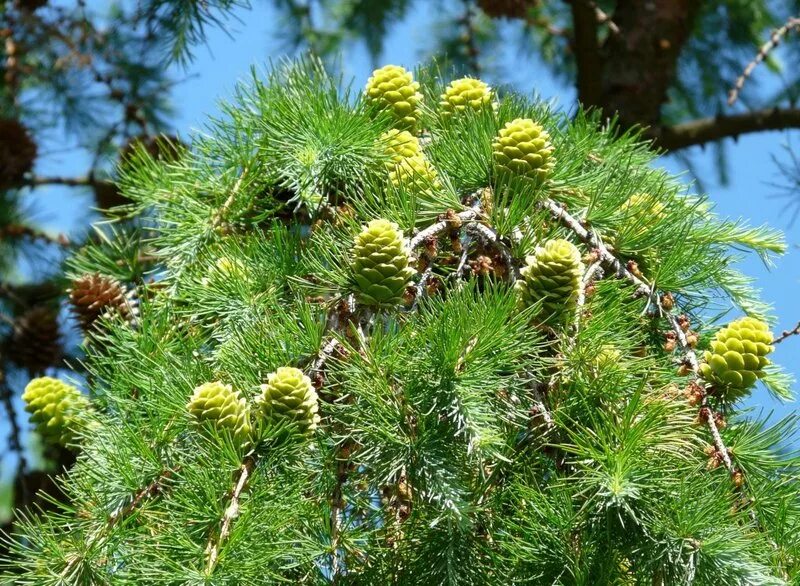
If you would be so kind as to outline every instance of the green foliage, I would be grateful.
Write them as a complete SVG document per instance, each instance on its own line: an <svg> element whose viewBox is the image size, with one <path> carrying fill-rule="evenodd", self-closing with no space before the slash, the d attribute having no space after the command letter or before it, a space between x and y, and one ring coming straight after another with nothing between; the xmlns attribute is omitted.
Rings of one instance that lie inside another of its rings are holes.
<svg viewBox="0 0 800 586"><path fill-rule="evenodd" d="M75 272L103 273L136 284L140 302L137 322L108 321L85 344L91 402L77 463L61 483L68 501L52 513L21 512L2 577L19 584L516 584L790 584L800 579L800 504L797 487L798 455L786 449L796 418L771 424L708 392L700 405L684 397L684 389L706 392L711 385L681 367L691 351L664 345L679 317L704 351L716 330L715 317L735 304L745 312L764 307L734 265L747 250L767 259L784 248L778 233L716 218L708 204L654 164L653 154L636 138L579 111L574 118L515 96L504 97L497 106L446 116L430 99L420 112L421 154L436 174L437 183L391 182L385 137L394 120L369 107L363 93L340 88L315 62L279 65L264 83L255 77L182 157L167 162L140 157L123 172L123 192L134 202L71 261ZM541 327L542 301L520 305L515 284L528 257L546 242L561 239L574 261L564 320ZM552 172L544 183L509 180L494 173L492 141L507 124L522 117L536 121L550 136ZM186 409L195 388L217 380L250 407L251 441L245 448L217 425L198 425ZM376 304L372 271L365 282L354 277L353 254L363 254L393 286ZM377 218L391 252L352 250L356 238ZM663 205L658 214L641 217L628 201L645 193ZM601 258L593 247L615 239L620 265ZM424 96L440 96L445 83L422 74ZM637 258L650 259L640 278L621 269ZM130 252L142 243L151 258L142 265ZM309 433L290 434L288 419ZM558 217L547 202L567 208ZM721 444L732 465L722 466Z"/></svg>

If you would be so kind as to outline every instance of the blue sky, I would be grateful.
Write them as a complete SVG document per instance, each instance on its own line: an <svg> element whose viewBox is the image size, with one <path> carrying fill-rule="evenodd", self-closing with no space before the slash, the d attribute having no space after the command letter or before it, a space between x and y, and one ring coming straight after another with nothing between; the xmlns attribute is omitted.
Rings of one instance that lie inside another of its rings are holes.
<svg viewBox="0 0 800 586"><path fill-rule="evenodd" d="M208 46L196 49L194 62L185 70L174 69L174 76L185 80L173 90L174 130L183 137L202 129L208 115L219 114L218 101L231 95L236 82L247 78L251 65L266 67L268 60L286 55L286 47L280 39L280 24L269 2L259 2L252 12L242 11L229 24L229 33L216 29L209 29ZM778 179L770 155L778 153L788 136L779 132L744 137L730 147L730 187L716 185L712 154L698 149L692 153L694 162L707 179L706 186L719 214L731 218L747 217L753 225L765 223L780 228L787 228L788 217L782 210L785 202L767 197L776 191L766 183ZM788 229L789 252L769 271L754 257L741 264L745 272L755 277L765 299L774 305L779 321L776 331L794 326L800 318L798 287L800 276L800 229L800 225ZM74 189L51 187L27 197L44 227L78 236L85 229L89 219L85 211L93 202L91 194L79 195ZM574 106L575 89L555 82L543 66L516 52L510 41L505 55L495 55L494 62L507 64L502 68L503 82L511 82L523 93L534 92L546 99L553 99L565 109ZM436 16L420 9L392 29L379 64L395 63L412 67L423 57L430 44L430 28ZM73 151L50 156L38 165L37 172L44 175L76 175L85 172L89 159L85 153ZM345 79L353 78L356 87L364 84L374 65L362 46L347 49L341 60ZM779 346L774 358L798 377L800 373L800 341L800 336ZM784 414L794 407L778 404L760 389L749 399L750 405ZM676 173L685 171L678 161L665 158L663 165ZM501 81L489 75L485 79L492 84ZM0 429L0 437L5 437L5 430Z"/></svg>

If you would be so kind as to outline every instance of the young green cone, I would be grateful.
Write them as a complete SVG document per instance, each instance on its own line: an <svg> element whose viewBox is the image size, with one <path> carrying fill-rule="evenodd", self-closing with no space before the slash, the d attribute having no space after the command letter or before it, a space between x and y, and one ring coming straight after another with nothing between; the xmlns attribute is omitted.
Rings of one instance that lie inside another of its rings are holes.
<svg viewBox="0 0 800 586"><path fill-rule="evenodd" d="M492 89L481 80L468 77L465 77L460 79L452 81L441 96L439 104L445 117L449 117L456 113L464 112L468 108L477 111L490 105L493 97Z"/></svg>
<svg viewBox="0 0 800 586"><path fill-rule="evenodd" d="M543 247L536 247L534 255L526 257L526 265L521 271L521 277L516 283L521 305L526 307L541 301L540 321L553 325L561 320L575 309L584 268L580 252L571 242L561 239L547 241Z"/></svg>
<svg viewBox="0 0 800 586"><path fill-rule="evenodd" d="M419 140L419 139L407 131L403 130L392 129L381 136L381 140L385 146L386 153L390 159L386 163L387 170L391 172L400 164L407 159L424 157Z"/></svg>
<svg viewBox="0 0 800 586"><path fill-rule="evenodd" d="M380 308L391 307L402 303L404 291L409 284L414 271L409 265L410 255L401 232L396 224L383 219L372 220L356 237L351 265L357 298L363 304Z"/></svg>
<svg viewBox="0 0 800 586"><path fill-rule="evenodd" d="M25 410L31 414L30 420L35 426L37 432L47 441L65 446L75 439L76 425L78 419L89 407L89 401L77 388L62 381L51 377L39 377L30 381L26 387L22 396L26 405Z"/></svg>
<svg viewBox="0 0 800 586"><path fill-rule="evenodd" d="M367 82L365 91L368 100L376 104L382 109L388 109L393 115L396 121L394 127L415 132L420 115L420 106L422 99L422 95L419 91L419 83L413 80L413 74L401 66L387 65L379 69L375 70Z"/></svg>
<svg viewBox="0 0 800 586"><path fill-rule="evenodd" d="M250 412L245 399L241 395L240 391L234 391L231 386L215 381L202 384L195 388L187 406L189 413L199 422L208 422L218 429L231 431L236 442L246 443L249 437L251 429L250 422Z"/></svg>
<svg viewBox="0 0 800 586"><path fill-rule="evenodd" d="M262 416L274 422L284 419L294 422L304 433L311 434L316 428L320 419L318 415L318 397L309 377L300 370L292 367L279 367L277 371L269 374L267 383L261 385L261 393L257 400Z"/></svg>
<svg viewBox="0 0 800 586"><path fill-rule="evenodd" d="M771 363L766 356L773 351L772 336L766 323L750 317L745 317L734 321L718 331L710 344L710 348L704 352L703 361L700 366L700 374L705 381L713 385L718 393L727 401L735 401L747 395L758 379L764 376L764 368Z"/></svg>
<svg viewBox="0 0 800 586"><path fill-rule="evenodd" d="M551 143L549 133L540 125L530 119L520 118L507 123L499 132L492 144L493 152L493 158L498 175L522 177L542 183L551 175L555 160L553 156L554 148Z"/></svg>
<svg viewBox="0 0 800 586"><path fill-rule="evenodd" d="M417 193L424 193L432 189L436 189L440 186L436 171L427 159L422 156L417 156L404 159L389 173L389 179L392 184L397 187L404 187L407 191Z"/></svg>

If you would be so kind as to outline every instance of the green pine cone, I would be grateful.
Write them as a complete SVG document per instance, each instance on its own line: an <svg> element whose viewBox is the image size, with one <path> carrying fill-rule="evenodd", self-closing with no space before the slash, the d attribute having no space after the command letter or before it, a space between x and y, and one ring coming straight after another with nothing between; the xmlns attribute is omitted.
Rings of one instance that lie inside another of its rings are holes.
<svg viewBox="0 0 800 586"><path fill-rule="evenodd" d="M644 193L635 193L619 207L624 217L618 230L611 231L607 236L607 245L626 258L636 261L639 269L646 276L651 276L653 272L661 263L660 255L656 249L641 250L639 242L656 224L664 219L666 215L666 208L664 204L652 196Z"/></svg>
<svg viewBox="0 0 800 586"><path fill-rule="evenodd" d="M750 317L745 317L734 321L718 331L710 344L710 349L704 352L703 361L700 365L700 374L704 380L714 386L725 400L735 401L747 395L758 379L764 376L764 368L771 363L766 356L774 349L771 344L773 337L766 323Z"/></svg>
<svg viewBox="0 0 800 586"><path fill-rule="evenodd" d="M576 306L584 268L579 250L569 241L561 239L547 241L543 247L537 247L533 255L526 258L526 265L521 271L521 277L517 282L520 304L525 307L541 301L540 319L543 323L556 324L572 313Z"/></svg>
<svg viewBox="0 0 800 586"><path fill-rule="evenodd" d="M401 66L387 65L374 71L366 85L366 97L381 108L390 110L396 120L395 127L414 132L421 113L420 108L423 96L419 91L419 83L413 80L413 74Z"/></svg>
<svg viewBox="0 0 800 586"><path fill-rule="evenodd" d="M498 174L504 176L510 176L523 177L540 183L544 181L551 175L555 161L553 156L554 148L551 143L549 133L541 126L530 119L519 118L508 123L499 132L492 144L495 167Z"/></svg>
<svg viewBox="0 0 800 586"><path fill-rule="evenodd" d="M404 159L389 173L389 180L396 187L404 187L407 191L421 194L440 187L436 171L427 159L422 156L417 156Z"/></svg>
<svg viewBox="0 0 800 586"><path fill-rule="evenodd" d="M363 304L381 308L391 307L402 303L404 291L411 281L414 270L409 266L410 255L401 232L396 224L383 219L378 219L370 222L361 233L356 236L351 265L357 298Z"/></svg>
<svg viewBox="0 0 800 586"><path fill-rule="evenodd" d="M392 129L381 136L381 141L384 145L385 151L389 159L386 163L387 170L390 172L407 159L422 157L423 154L419 139L407 131L403 130Z"/></svg>
<svg viewBox="0 0 800 586"><path fill-rule="evenodd" d="M30 381L26 387L22 396L26 405L25 410L31 414L30 421L35 424L36 431L47 441L65 446L75 439L75 426L79 418L89 407L89 401L77 388L62 381L51 377L39 377Z"/></svg>
<svg viewBox="0 0 800 586"><path fill-rule="evenodd" d="M249 438L251 429L250 420L250 412L245 398L241 397L240 391L234 391L231 386L214 380L196 387L187 405L187 410L197 421L210 423L218 429L231 431L235 440L244 444Z"/></svg>
<svg viewBox="0 0 800 586"><path fill-rule="evenodd" d="M257 400L261 413L266 419L276 422L282 419L287 419L297 424L301 431L310 435L316 428L320 419L318 413L318 397L309 377L300 370L292 367L279 367L277 371L269 374L267 383L261 385L261 394Z"/></svg>
<svg viewBox="0 0 800 586"><path fill-rule="evenodd" d="M449 117L456 113L464 112L468 108L477 111L490 105L493 97L491 88L481 80L467 77L452 81L442 95L439 104L442 110L443 116Z"/></svg>

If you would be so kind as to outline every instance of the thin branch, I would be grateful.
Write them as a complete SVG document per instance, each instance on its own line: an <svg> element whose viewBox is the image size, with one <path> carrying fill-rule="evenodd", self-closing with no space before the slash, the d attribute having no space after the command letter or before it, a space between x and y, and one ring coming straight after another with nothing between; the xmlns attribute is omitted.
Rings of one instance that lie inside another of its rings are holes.
<svg viewBox="0 0 800 586"><path fill-rule="evenodd" d="M408 248L413 251L425 242L426 239L437 236L449 228L458 227L453 225L474 219L478 216L478 211L474 209L470 209L458 213L444 219L436 223L421 231L408 241Z"/></svg>
<svg viewBox="0 0 800 586"><path fill-rule="evenodd" d="M31 186L36 186L57 185L83 187L109 183L112 182L97 179L91 176L68 177L62 176L34 176L26 183Z"/></svg>
<svg viewBox="0 0 800 586"><path fill-rule="evenodd" d="M413 302L409 311L413 311L417 308L419 301L426 292L426 286L432 275L433 274L433 270L432 266L428 266L423 272L421 276L419 281L416 286L415 296Z"/></svg>
<svg viewBox="0 0 800 586"><path fill-rule="evenodd" d="M326 344L324 344L317 357L312 364L309 370L309 375L313 378L314 375L322 371L327 361L334 352L340 345L339 341L336 337L331 337Z"/></svg>
<svg viewBox="0 0 800 586"><path fill-rule="evenodd" d="M577 307L575 315L575 329L579 330L581 318L583 314L586 298L586 291L588 287L596 277L601 278L602 276L602 262L599 259L590 265L585 271L580 284L577 301Z"/></svg>
<svg viewBox="0 0 800 586"><path fill-rule="evenodd" d="M27 502L27 487L24 474L26 466L26 461L21 439L21 429L17 420L16 411L13 404L11 389L5 377L5 372L0 368L0 401L3 405L7 414L7 419L9 423L8 444L10 450L16 452L18 457L17 462L15 478L19 480L23 493L23 502Z"/></svg>
<svg viewBox="0 0 800 586"><path fill-rule="evenodd" d="M800 335L800 322L792 329L790 330L784 330L781 335L778 336L770 343L774 345L782 342L788 338L796 335Z"/></svg>
<svg viewBox="0 0 800 586"><path fill-rule="evenodd" d="M467 231L473 232L482 240L486 243L494 246L499 252L509 269L509 273L512 278L512 282L516 280L518 270L515 264L510 250L502 241L499 235L489 227L483 224L476 222L472 222L466 227Z"/></svg>
<svg viewBox="0 0 800 586"><path fill-rule="evenodd" d="M703 118L649 132L656 146L672 151L716 141L726 138L736 138L744 134L774 130L781 130L789 128L800 128L800 108L769 108L731 115Z"/></svg>
<svg viewBox="0 0 800 586"><path fill-rule="evenodd" d="M729 92L728 105L731 106L736 102L743 87L758 65L766 59L770 52L776 48L780 43L785 35L792 29L800 29L800 18L794 17L790 17L784 25L773 31L769 39L759 50L755 57L746 67Z"/></svg>
<svg viewBox="0 0 800 586"><path fill-rule="evenodd" d="M233 521L239 514L239 501L242 493L247 483L253 463L251 459L247 459L241 466L239 470L239 474L231 494L230 502L223 515L221 524L221 528L217 539L211 538L206 549L207 556L206 574L210 575L213 571L217 563L220 549L222 545L229 535Z"/></svg>
<svg viewBox="0 0 800 586"><path fill-rule="evenodd" d="M225 216L235 200L244 179L249 169L245 167L233 186L228 197L219 209L213 219L211 225L211 229L213 230L219 227L223 222Z"/></svg>
<svg viewBox="0 0 800 586"><path fill-rule="evenodd" d="M343 487L347 477L347 461L342 458L337 458L336 479L336 483L331 498L330 522L331 530L331 582L334 584L338 583L343 567L343 561L339 553L339 541L341 533L342 514L343 504Z"/></svg>
<svg viewBox="0 0 800 586"><path fill-rule="evenodd" d="M51 244L55 244L62 247L69 247L71 244L68 237L63 234L51 235L45 232L23 224L9 224L0 228L0 239L18 239L27 238L33 241L40 240Z"/></svg>
<svg viewBox="0 0 800 586"><path fill-rule="evenodd" d="M130 503L118 509L110 515L107 520L107 527L112 527L120 521L129 515L146 501L160 492L163 487L163 483L171 477L177 470L165 469L159 473L153 481L135 493Z"/></svg>

